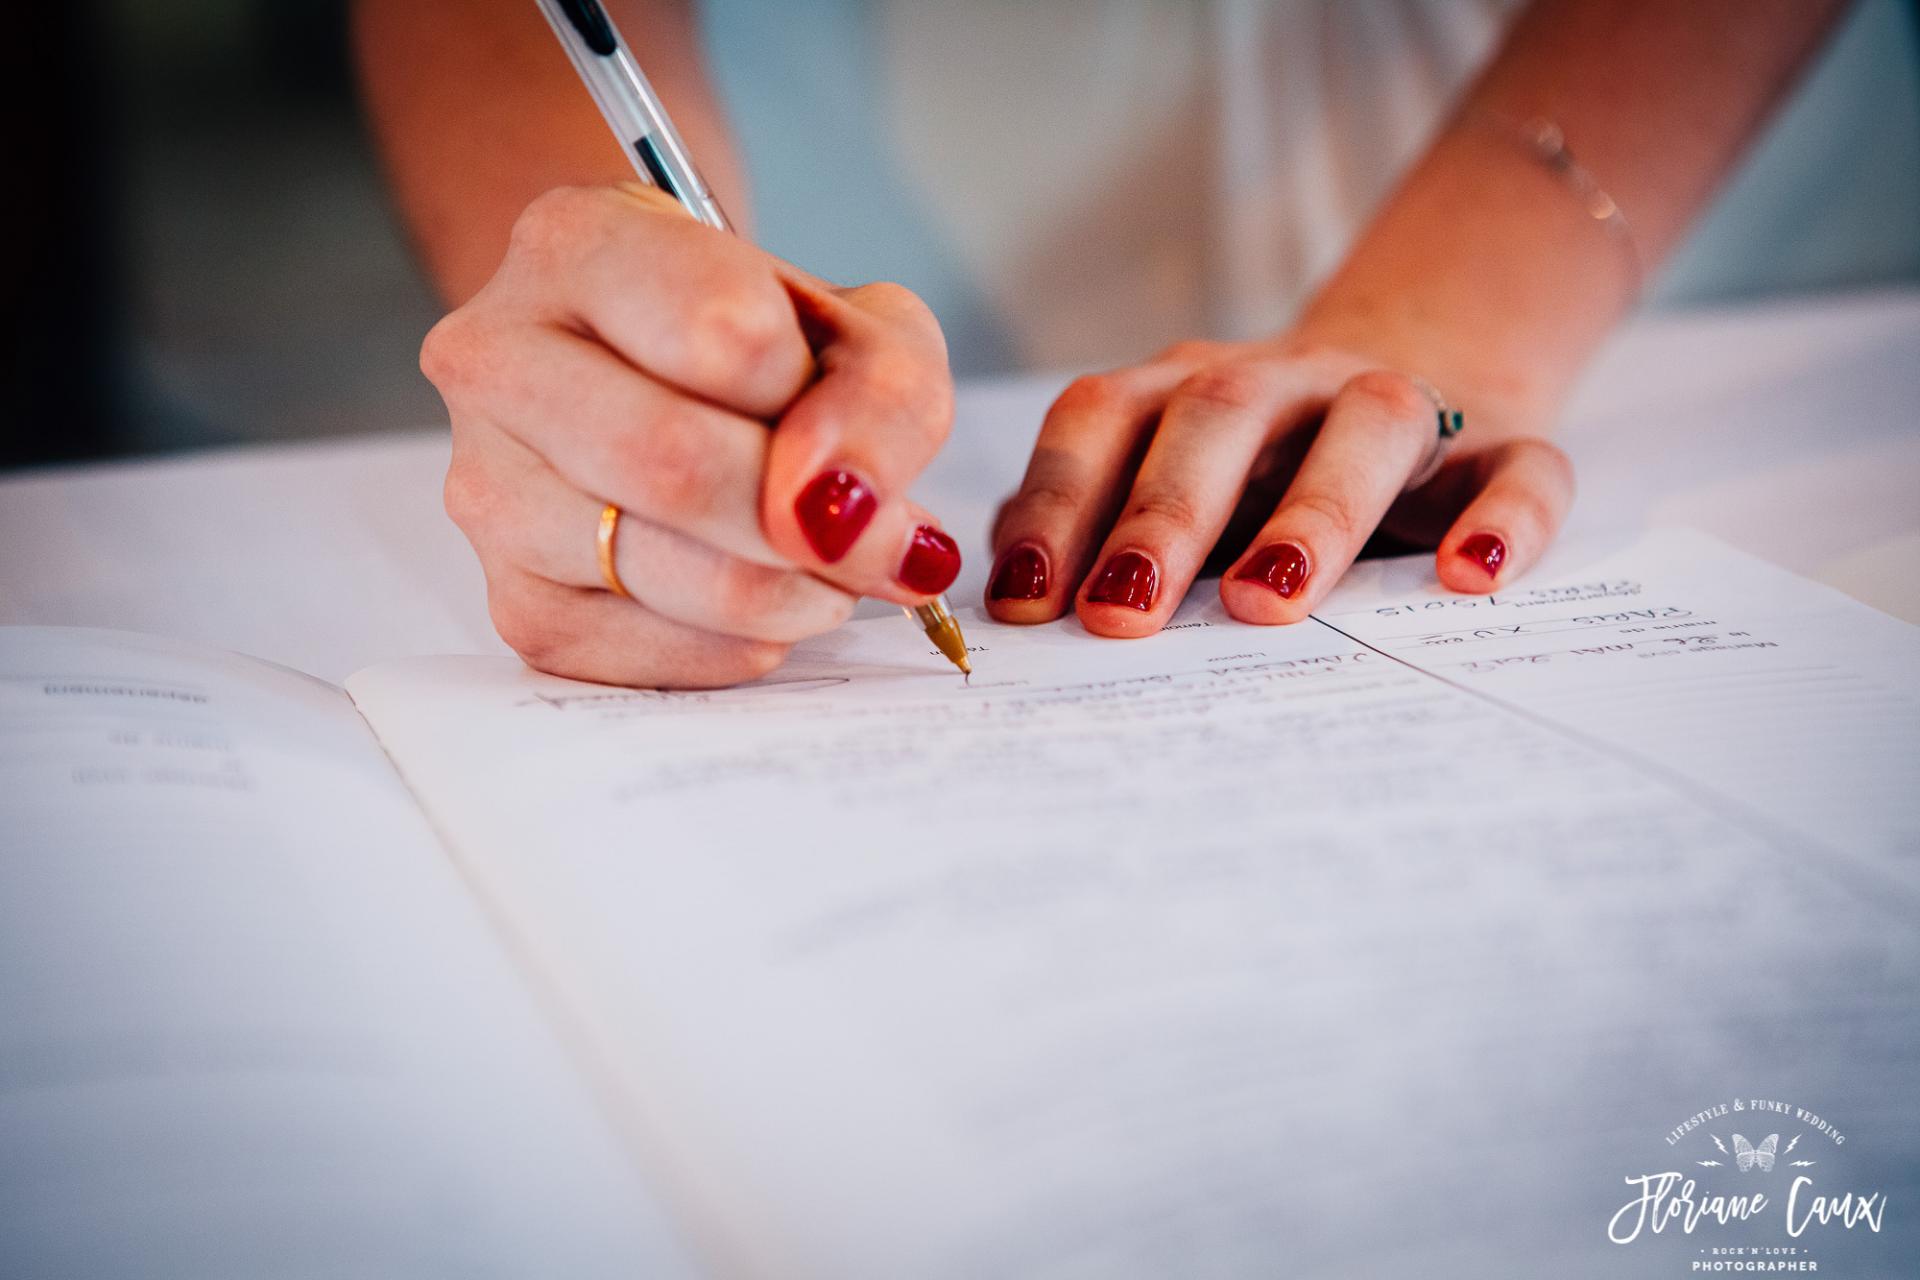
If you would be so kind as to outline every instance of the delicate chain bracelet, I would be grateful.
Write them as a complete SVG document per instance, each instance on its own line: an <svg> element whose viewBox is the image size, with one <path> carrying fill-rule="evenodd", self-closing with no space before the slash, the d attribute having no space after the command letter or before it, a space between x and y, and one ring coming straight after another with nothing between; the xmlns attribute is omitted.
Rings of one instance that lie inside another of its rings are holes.
<svg viewBox="0 0 1920 1280"><path fill-rule="evenodd" d="M1599 223L1622 247L1632 275L1632 293L1637 298L1645 285L1645 263L1625 214L1590 172L1575 159L1558 124L1541 116L1518 121L1484 110L1472 111L1468 118L1525 147L1576 196L1590 218Z"/></svg>

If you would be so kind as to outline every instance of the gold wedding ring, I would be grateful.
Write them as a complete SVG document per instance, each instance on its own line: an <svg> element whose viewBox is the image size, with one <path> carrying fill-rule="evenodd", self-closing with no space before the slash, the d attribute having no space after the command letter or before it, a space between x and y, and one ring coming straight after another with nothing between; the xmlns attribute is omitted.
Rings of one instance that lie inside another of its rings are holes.
<svg viewBox="0 0 1920 1280"><path fill-rule="evenodd" d="M619 523L623 512L617 504L607 503L601 512L596 539L598 563L602 577L609 590L619 597L631 600L632 596L620 579L615 561L615 547Z"/></svg>

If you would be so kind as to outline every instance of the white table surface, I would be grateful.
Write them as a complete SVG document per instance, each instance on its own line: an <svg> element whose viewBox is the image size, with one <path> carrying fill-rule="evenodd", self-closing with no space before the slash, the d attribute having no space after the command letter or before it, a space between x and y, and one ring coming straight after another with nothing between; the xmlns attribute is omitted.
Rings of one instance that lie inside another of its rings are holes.
<svg viewBox="0 0 1920 1280"><path fill-rule="evenodd" d="M439 488L448 450L444 428L294 446L271 446L0 476L0 623L113 626L198 640L271 659L335 682L373 661L420 652L501 651L486 616L481 576L465 543L441 512ZM1560 434L1576 461L1582 490L1568 533L1628 530L1654 524L1689 524L1915 623L1920 617L1920 290L1778 301L1744 309L1648 317L1624 329L1587 376ZM986 574L985 529L995 504L1016 482L1041 411L1061 377L964 385L955 437L917 492L960 538L969 562L952 595L961 604L977 599Z"/></svg>

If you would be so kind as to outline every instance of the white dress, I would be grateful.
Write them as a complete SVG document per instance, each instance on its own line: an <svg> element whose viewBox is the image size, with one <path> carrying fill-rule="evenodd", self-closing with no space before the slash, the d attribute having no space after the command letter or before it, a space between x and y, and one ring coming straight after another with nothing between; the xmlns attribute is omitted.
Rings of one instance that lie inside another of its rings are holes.
<svg viewBox="0 0 1920 1280"><path fill-rule="evenodd" d="M1519 0L704 0L708 56L748 162L761 242L832 279L896 278L921 293L941 316L959 372L1100 367L1135 359L1181 336L1253 336L1278 329L1338 257L1499 40ZM1920 271L1920 105L1911 12L1903 0L1865 0L1811 81L1710 224L1663 285L1667 296L1697 298Z"/></svg>

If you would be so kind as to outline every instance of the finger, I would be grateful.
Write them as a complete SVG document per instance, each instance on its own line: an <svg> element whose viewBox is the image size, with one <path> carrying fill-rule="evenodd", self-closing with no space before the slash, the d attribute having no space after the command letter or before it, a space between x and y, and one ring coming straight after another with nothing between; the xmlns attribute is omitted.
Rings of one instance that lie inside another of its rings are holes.
<svg viewBox="0 0 1920 1280"><path fill-rule="evenodd" d="M1019 490L1000 508L991 537L996 556L985 604L992 617L1005 622L1034 623L1054 619L1067 610L1090 566L1102 532L1120 504L1170 393L1204 357L1199 352L1183 352L1146 365L1081 377L1065 388L1046 413Z"/></svg>
<svg viewBox="0 0 1920 1280"><path fill-rule="evenodd" d="M1349 379L1335 396L1311 448L1275 512L1221 582L1221 597L1233 617L1258 624L1300 621L1349 566L1411 476L1430 456L1436 433L1433 404L1414 382L1400 374L1372 370Z"/></svg>
<svg viewBox="0 0 1920 1280"><path fill-rule="evenodd" d="M850 617L857 601L851 595L808 574L748 562L628 513L616 521L614 541L615 569L622 585L639 605L665 619L705 631L787 645L832 629ZM446 485L447 509L482 555L560 584L585 588L604 588L596 537L604 503L573 488L528 450L503 461L496 449L483 464L457 451Z"/></svg>
<svg viewBox="0 0 1920 1280"><path fill-rule="evenodd" d="M1154 633L1170 618L1230 519L1257 460L1275 438L1324 410L1332 387L1313 363L1299 360L1267 359L1215 365L1186 378L1173 392L1128 495L1123 514L1108 533L1093 572L1082 585L1076 608L1081 621L1097 635L1136 636Z"/></svg>
<svg viewBox="0 0 1920 1280"><path fill-rule="evenodd" d="M788 651L784 645L715 634L676 624L610 592L561 585L515 569L488 572L489 608L498 633L530 667L567 678L638 687L685 689L722 687L765 676L779 665Z"/></svg>
<svg viewBox="0 0 1920 1280"><path fill-rule="evenodd" d="M811 380L814 364L777 261L738 237L687 218L660 194L626 188L577 187L550 191L533 202L517 221L501 274L478 299L484 309L507 297L531 306L535 313L603 342L625 360L676 387L749 416L766 419L777 416Z"/></svg>
<svg viewBox="0 0 1920 1280"><path fill-rule="evenodd" d="M808 328L820 345L820 377L777 422L769 449L760 506L762 526L774 550L848 590L907 603L919 603L949 586L961 567L958 545L905 496L911 484L948 436L954 403L943 340L932 317L913 295L894 285L872 285L838 295L811 290L798 294Z"/></svg>
<svg viewBox="0 0 1920 1280"><path fill-rule="evenodd" d="M760 527L759 498L770 433L761 422L692 398L629 367L598 344L570 333L537 324L490 329L473 357L478 368L451 383L450 403L467 407L539 455L573 488L740 558L783 568L793 564L770 547Z"/></svg>
<svg viewBox="0 0 1920 1280"><path fill-rule="evenodd" d="M1528 438L1507 442L1472 459L1486 477L1479 495L1469 503L1443 539L1437 553L1437 573L1443 585L1460 592L1485 593L1507 583L1530 567L1551 543L1572 504L1575 487L1571 463L1564 452L1544 439Z"/></svg>

